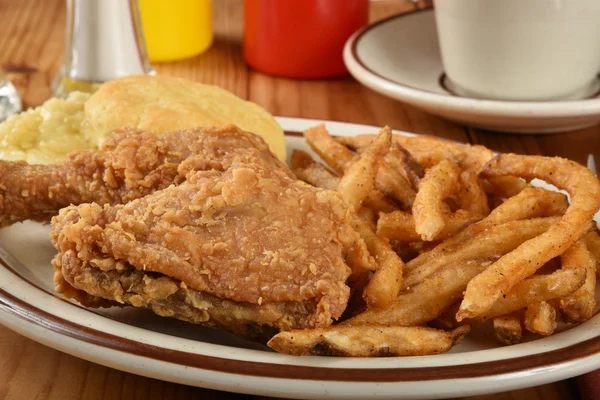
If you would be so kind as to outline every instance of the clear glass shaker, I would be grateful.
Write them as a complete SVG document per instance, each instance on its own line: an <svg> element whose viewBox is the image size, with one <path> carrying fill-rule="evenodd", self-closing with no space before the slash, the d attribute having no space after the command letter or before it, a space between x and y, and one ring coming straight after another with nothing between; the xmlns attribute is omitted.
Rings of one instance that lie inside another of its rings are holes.
<svg viewBox="0 0 600 400"><path fill-rule="evenodd" d="M155 74L148 59L139 10L138 0L67 0L67 17L65 37L65 47L62 65L52 84L52 88L55 96L64 97L73 91L94 92L103 82L127 75Z"/></svg>

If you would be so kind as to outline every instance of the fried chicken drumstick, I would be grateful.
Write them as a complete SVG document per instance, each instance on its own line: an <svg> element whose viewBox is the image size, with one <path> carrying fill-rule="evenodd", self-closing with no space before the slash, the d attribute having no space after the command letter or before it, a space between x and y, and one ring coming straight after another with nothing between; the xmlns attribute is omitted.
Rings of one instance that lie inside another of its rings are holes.
<svg viewBox="0 0 600 400"><path fill-rule="evenodd" d="M200 128L157 135L131 129L118 131L97 151L84 151L72 153L64 164L46 165L30 165L24 162L0 161L0 228L25 219L47 220L60 209L69 205L93 202L100 204L121 204L147 195L155 191L183 181L188 172L197 169L227 169L234 160L254 163L270 168L288 171L287 167L272 155L268 147L258 136L245 132L232 125L221 128Z"/></svg>
<svg viewBox="0 0 600 400"><path fill-rule="evenodd" d="M350 291L345 282L351 271L345 261L347 253L360 239L349 223L349 211L338 193L313 187L296 179L286 166L273 158L263 156L262 140L256 150L214 153L211 161L204 159L187 173L185 181L124 204L114 205L83 204L62 209L52 220L52 241L58 252L53 261L57 291L88 306L132 305L149 308L160 315L227 329L243 337L268 339L275 331L328 326L343 313ZM230 144L230 135L222 135L223 146Z"/></svg>

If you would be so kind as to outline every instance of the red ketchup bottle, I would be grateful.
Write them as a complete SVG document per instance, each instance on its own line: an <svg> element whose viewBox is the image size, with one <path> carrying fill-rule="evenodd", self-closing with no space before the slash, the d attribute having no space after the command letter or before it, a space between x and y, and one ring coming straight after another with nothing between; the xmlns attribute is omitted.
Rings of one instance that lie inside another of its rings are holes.
<svg viewBox="0 0 600 400"><path fill-rule="evenodd" d="M317 79L347 74L342 57L343 48L346 41L354 32L368 22L368 0L245 0L244 56L246 61L252 68L270 75L301 79Z"/></svg>

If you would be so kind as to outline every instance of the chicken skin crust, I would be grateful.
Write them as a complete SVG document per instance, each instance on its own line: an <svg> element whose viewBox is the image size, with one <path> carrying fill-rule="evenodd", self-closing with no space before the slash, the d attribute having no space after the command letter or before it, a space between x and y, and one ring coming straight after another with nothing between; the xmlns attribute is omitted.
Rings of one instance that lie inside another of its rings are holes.
<svg viewBox="0 0 600 400"><path fill-rule="evenodd" d="M134 129L117 130L98 151L82 151L71 153L65 163L49 165L31 165L21 161L0 161L0 228L28 219L47 221L62 208L70 205L94 202L100 204L122 204L184 181L187 173L194 170L216 169L225 170L235 161L251 163L289 172L288 168L271 153L267 144L259 136L245 132L232 124L221 128L199 128L158 135Z"/></svg>
<svg viewBox="0 0 600 400"><path fill-rule="evenodd" d="M328 326L343 313L350 291L345 282L351 271L345 261L347 253L360 238L348 223L349 211L338 193L313 187L296 179L275 159L265 158L259 150L246 158L227 153L221 158L205 159L214 168L201 171L189 170L185 181L121 205L82 204L65 208L53 219L51 236L58 253L53 261L57 291L89 305L104 305L101 299L151 308L160 314L220 327L244 334L240 326L257 325L282 330ZM122 283L134 280L137 284Z"/></svg>

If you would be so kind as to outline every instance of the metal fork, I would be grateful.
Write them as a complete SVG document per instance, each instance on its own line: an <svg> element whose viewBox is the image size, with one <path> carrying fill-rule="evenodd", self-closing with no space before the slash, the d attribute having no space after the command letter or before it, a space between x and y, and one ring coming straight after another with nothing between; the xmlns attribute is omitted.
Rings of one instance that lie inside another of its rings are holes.
<svg viewBox="0 0 600 400"><path fill-rule="evenodd" d="M22 108L22 104L21 99L17 90L13 84L7 79L0 70L0 123L11 115L21 112Z"/></svg>

